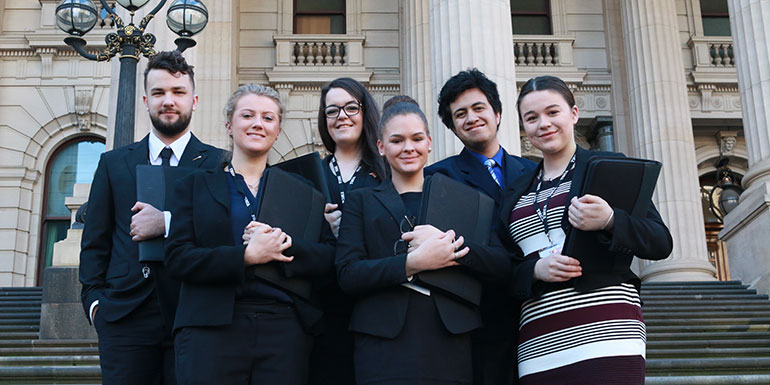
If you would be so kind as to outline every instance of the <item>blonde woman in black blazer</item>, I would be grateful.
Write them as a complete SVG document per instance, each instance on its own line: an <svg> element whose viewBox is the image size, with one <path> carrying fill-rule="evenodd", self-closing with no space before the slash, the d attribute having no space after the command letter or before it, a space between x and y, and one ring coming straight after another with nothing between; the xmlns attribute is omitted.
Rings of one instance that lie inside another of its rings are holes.
<svg viewBox="0 0 770 385"><path fill-rule="evenodd" d="M256 277L254 270L267 263L276 264L281 274L287 278L320 279L333 272L334 246L295 239L280 229L256 222L256 200L261 176L267 165L267 155L280 132L282 108L278 93L269 87L250 84L240 87L230 98L225 109L228 120L227 129L233 140L232 161L218 169L194 174L184 179L177 188L177 200L166 249L165 263L170 274L181 281L180 301L174 325L177 374L179 384L306 384L308 359L312 343L311 335L320 320L320 311L311 299L292 294L288 285L270 284Z"/></svg>
<svg viewBox="0 0 770 385"><path fill-rule="evenodd" d="M468 384L472 382L469 332L481 326L478 308L445 292L420 286L412 277L419 272L461 265L482 279L503 281L511 264L503 249L496 251L467 242L451 230L444 233L430 226L420 226L411 231L419 206L423 183L423 168L427 160L431 142L425 117L415 103L397 103L382 112L378 148L390 164L392 176L376 188L352 191L347 200L337 246L336 262L339 284L345 292L356 297L349 329L354 332L355 345L354 360L357 384Z"/></svg>

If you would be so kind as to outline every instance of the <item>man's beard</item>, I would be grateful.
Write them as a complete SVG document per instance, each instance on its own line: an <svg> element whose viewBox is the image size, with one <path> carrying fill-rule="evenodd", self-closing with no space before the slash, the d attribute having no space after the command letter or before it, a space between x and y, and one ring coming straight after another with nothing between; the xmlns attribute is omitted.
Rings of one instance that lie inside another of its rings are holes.
<svg viewBox="0 0 770 385"><path fill-rule="evenodd" d="M178 119L172 123L167 123L162 121L159 117L160 113L156 115L150 114L151 123L157 131L161 134L166 137L174 137L183 132L188 126L191 120L191 112L186 114L182 113L178 114Z"/></svg>

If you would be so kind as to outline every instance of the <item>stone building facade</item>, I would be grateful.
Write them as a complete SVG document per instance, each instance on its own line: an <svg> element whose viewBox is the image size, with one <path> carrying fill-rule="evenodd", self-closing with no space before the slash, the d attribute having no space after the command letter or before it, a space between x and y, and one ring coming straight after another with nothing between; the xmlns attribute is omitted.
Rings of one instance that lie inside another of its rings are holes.
<svg viewBox="0 0 770 385"><path fill-rule="evenodd" d="M674 234L675 250L668 260L653 263L639 262L636 268L644 280L704 280L731 277L770 291L770 254L756 234L769 234L770 122L766 109L770 104L770 34L763 24L770 24L770 3L766 0L578 0L522 1L512 0L326 0L338 13L328 18L302 12L303 0L206 0L210 21L186 56L195 67L200 106L193 116L193 132L206 142L226 148L229 144L221 111L228 96L238 85L251 82L271 85L279 91L286 106L282 134L270 157L273 162L323 148L315 126L321 85L335 77L350 76L366 84L380 105L392 95L407 94L417 99L431 120L435 160L457 153L462 146L436 116L436 94L445 80L462 69L477 67L498 83L505 108L499 136L507 151L536 159L540 157L519 128L515 110L516 89L533 76L549 74L563 78L574 91L579 109L578 140L584 147L621 151L631 156L657 159L665 163L654 201ZM51 170L58 154L80 142L103 142L110 147L117 92L118 63L94 63L81 58L62 42L65 36L53 23L57 0L0 0L0 286L36 286L52 244L50 229L57 217L48 214L56 173ZM720 225L708 209L708 194L715 182L716 162L724 156L746 190L737 209ZM165 9L148 29L157 35L156 50L172 49L174 36L163 23ZM110 27L97 27L86 36L90 49L99 50ZM138 97L136 140L149 132L149 121ZM71 209L86 197L65 199ZM139 75L136 92L144 92Z"/></svg>

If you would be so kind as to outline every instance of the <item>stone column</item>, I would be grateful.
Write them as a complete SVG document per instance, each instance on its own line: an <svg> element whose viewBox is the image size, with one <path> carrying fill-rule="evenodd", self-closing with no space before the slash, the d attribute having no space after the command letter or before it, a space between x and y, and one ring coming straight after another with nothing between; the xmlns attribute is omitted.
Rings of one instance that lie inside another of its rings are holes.
<svg viewBox="0 0 770 385"><path fill-rule="evenodd" d="M664 163L653 200L672 233L674 244L672 255L664 261L654 262L644 261L641 270L641 278L645 280L665 281L680 280L714 280L715 269L708 261L691 120L687 98L683 63L674 2L669 0L621 1L621 7L631 123L634 156L658 160Z"/></svg>
<svg viewBox="0 0 770 385"><path fill-rule="evenodd" d="M429 121L431 132L434 140L445 135L446 128L438 117L437 112L437 94L434 94L433 86L431 81L432 75L430 13L430 0L402 0L401 13L403 62L402 69L402 92L414 98L419 104ZM441 160L445 155L437 156L438 151L432 151L430 161ZM434 150L439 149L434 143Z"/></svg>
<svg viewBox="0 0 770 385"><path fill-rule="evenodd" d="M433 98L437 97L442 86L449 78L461 70L476 67L497 83L503 107L502 121L498 135L501 144L509 153L520 154L519 130L515 104L517 94L509 0L430 0L430 50L432 90ZM462 144L453 133L442 125L433 127L433 146L435 160L458 153L463 148Z"/></svg>
<svg viewBox="0 0 770 385"><path fill-rule="evenodd" d="M728 4L742 108L743 128L748 152L749 170L741 181L745 190L741 195L739 205L724 218L724 227L719 237L727 242L731 278L740 279L763 293L770 293L770 254L768 250L767 234L770 234L770 112L766 109L770 102L770 29L770 2L757 0L729 0Z"/></svg>

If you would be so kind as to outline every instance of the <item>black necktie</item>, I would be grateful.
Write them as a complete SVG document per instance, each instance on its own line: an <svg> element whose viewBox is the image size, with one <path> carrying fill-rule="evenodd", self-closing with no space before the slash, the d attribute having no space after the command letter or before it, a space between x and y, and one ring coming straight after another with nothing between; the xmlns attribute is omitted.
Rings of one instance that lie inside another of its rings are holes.
<svg viewBox="0 0 770 385"><path fill-rule="evenodd" d="M160 153L160 157L162 160L162 164L160 164L164 167L170 167L170 159L173 152L169 147L165 147Z"/></svg>

